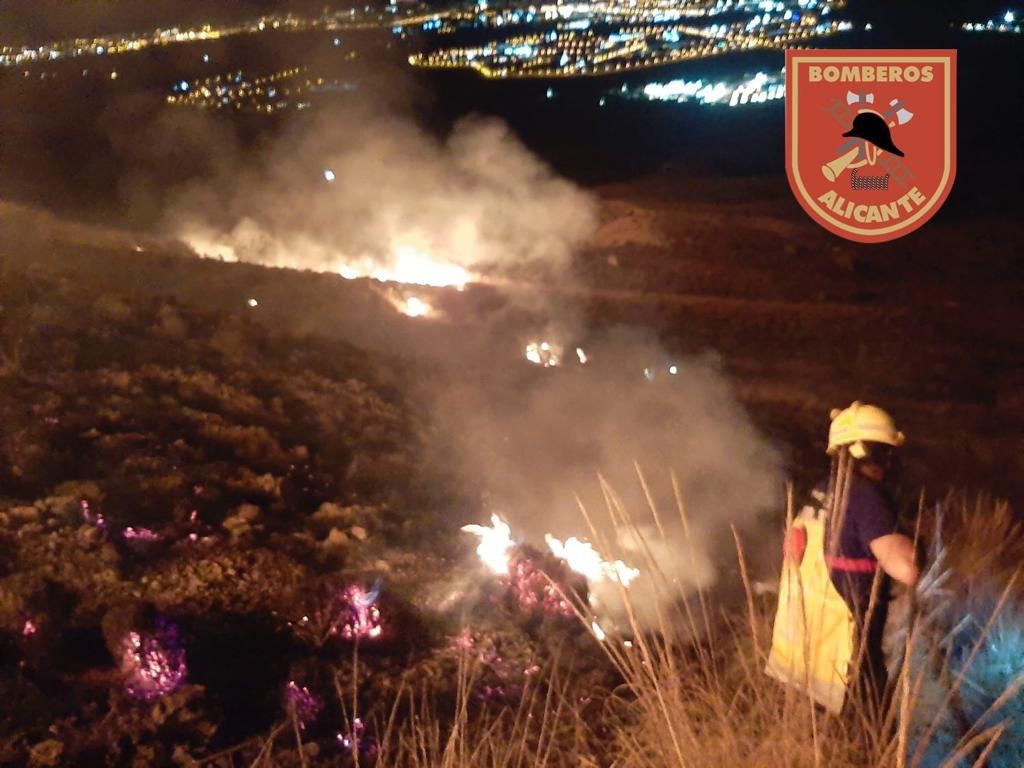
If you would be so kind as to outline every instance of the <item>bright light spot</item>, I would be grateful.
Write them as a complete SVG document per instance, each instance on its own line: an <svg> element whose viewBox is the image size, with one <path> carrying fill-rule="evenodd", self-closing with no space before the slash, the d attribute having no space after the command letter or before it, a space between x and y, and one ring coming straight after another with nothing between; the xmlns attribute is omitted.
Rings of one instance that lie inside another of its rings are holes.
<svg viewBox="0 0 1024 768"><path fill-rule="evenodd" d="M338 271L344 277L358 276L369 277L382 282L395 282L436 287L452 287L461 288L471 281L472 275L460 265L438 262L415 247L399 245L394 247L393 254L389 266L382 266L376 261L366 264L364 269L352 263L342 266Z"/></svg>
<svg viewBox="0 0 1024 768"><path fill-rule="evenodd" d="M873 25L870 23L866 23L864 27L865 31L870 31L873 29Z"/></svg>
<svg viewBox="0 0 1024 768"><path fill-rule="evenodd" d="M591 583L606 579L620 583L627 587L640 573L638 569L628 566L619 559L613 562L604 560L601 554L590 543L571 536L563 542L549 534L545 534L545 540L554 556L566 562L570 569L582 575Z"/></svg>
<svg viewBox="0 0 1024 768"><path fill-rule="evenodd" d="M584 365L587 364L589 358L588 357L583 349L577 346L576 351L577 357L580 363Z"/></svg>
<svg viewBox="0 0 1024 768"><path fill-rule="evenodd" d="M436 312L433 307L419 298L414 296L407 297L395 296L389 299L398 311L411 318L430 317Z"/></svg>
<svg viewBox="0 0 1024 768"><path fill-rule="evenodd" d="M693 101L705 105L729 104L729 106L752 103L763 103L767 101L783 98L785 89L783 74L781 70L778 75L771 75L761 72L742 80L711 82L701 79L690 81L679 79L666 82L652 82L645 85L640 91L646 99L682 103Z"/></svg>
<svg viewBox="0 0 1024 768"><path fill-rule="evenodd" d="M112 71L110 75L110 79L115 81L118 77L118 75L117 71Z"/></svg>
<svg viewBox="0 0 1024 768"><path fill-rule="evenodd" d="M655 373L653 369L648 367L644 369L644 377L649 381L653 381L655 377Z"/></svg>
<svg viewBox="0 0 1024 768"><path fill-rule="evenodd" d="M677 375L678 373L678 367L674 364L669 366L668 370L669 374L673 375Z"/></svg>
<svg viewBox="0 0 1024 768"><path fill-rule="evenodd" d="M417 297L410 297L406 303L406 314L412 317L417 317L425 315L429 310L429 306Z"/></svg>
<svg viewBox="0 0 1024 768"><path fill-rule="evenodd" d="M495 573L501 575L508 575L509 571L510 551L514 545L509 525L496 514L491 514L491 527L470 524L462 527L462 531L479 536L481 540L476 551L482 562Z"/></svg>
<svg viewBox="0 0 1024 768"><path fill-rule="evenodd" d="M597 622L595 621L591 623L591 628L594 635L599 642L605 642L607 635Z"/></svg>
<svg viewBox="0 0 1024 768"><path fill-rule="evenodd" d="M336 37L333 40L333 45L338 48L341 44L341 42L340 38Z"/></svg>
<svg viewBox="0 0 1024 768"><path fill-rule="evenodd" d="M1015 21L1015 15L1013 11L1007 11L1004 16L1005 23L1010 24Z"/></svg>
<svg viewBox="0 0 1024 768"><path fill-rule="evenodd" d="M250 298L247 302L248 306L254 308L258 306L258 300L255 298Z"/></svg>
<svg viewBox="0 0 1024 768"><path fill-rule="evenodd" d="M210 59L210 58L209 54L203 54L202 59L204 63L209 63Z"/></svg>
<svg viewBox="0 0 1024 768"><path fill-rule="evenodd" d="M556 367L561 363L562 351L561 347L553 345L545 341L532 341L525 347L525 356L528 361L532 363L546 368L551 367Z"/></svg>
<svg viewBox="0 0 1024 768"><path fill-rule="evenodd" d="M325 169L323 172L324 179L328 182L332 182L336 180L336 175L334 171L330 169Z"/></svg>

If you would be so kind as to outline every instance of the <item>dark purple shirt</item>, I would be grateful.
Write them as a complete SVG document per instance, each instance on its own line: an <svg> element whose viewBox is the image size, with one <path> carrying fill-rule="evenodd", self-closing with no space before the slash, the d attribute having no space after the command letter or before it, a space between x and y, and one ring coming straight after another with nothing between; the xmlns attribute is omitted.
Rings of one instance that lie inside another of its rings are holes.
<svg viewBox="0 0 1024 768"><path fill-rule="evenodd" d="M843 557L875 560L869 544L876 539L896 532L897 526L896 517L891 504L876 483L855 474L851 481L848 504L839 539L839 550L837 554Z"/></svg>
<svg viewBox="0 0 1024 768"><path fill-rule="evenodd" d="M873 540L897 532L897 521L893 506L878 484L858 474L854 474L851 479L846 512L843 518L843 525L839 535L837 557L877 561L869 546ZM873 580L873 574L854 574L832 571L832 580L848 602L855 595L846 593L870 593ZM831 539L831 520L826 527L826 543ZM823 486L818 486L823 498ZM864 596L857 594L858 599Z"/></svg>

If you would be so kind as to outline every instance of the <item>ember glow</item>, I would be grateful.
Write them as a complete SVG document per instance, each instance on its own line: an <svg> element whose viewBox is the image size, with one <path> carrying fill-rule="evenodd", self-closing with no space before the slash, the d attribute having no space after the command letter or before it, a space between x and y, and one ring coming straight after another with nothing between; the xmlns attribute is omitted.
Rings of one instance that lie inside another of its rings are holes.
<svg viewBox="0 0 1024 768"><path fill-rule="evenodd" d="M368 591L358 584L349 585L344 592L342 598L346 606L346 615L341 625L340 633L345 639L352 640L364 638L377 639L382 633L381 615L377 603L379 596L381 585L379 581Z"/></svg>
<svg viewBox="0 0 1024 768"><path fill-rule="evenodd" d="M521 610L527 613L536 612L570 618L575 615L569 596L574 591L564 570L559 574L557 569L545 569L541 558L533 557L536 553L528 548L520 548L511 559L509 571L509 584L512 594Z"/></svg>
<svg viewBox="0 0 1024 768"><path fill-rule="evenodd" d="M293 679L286 684L284 695L286 708L293 714L301 731L305 730L306 726L316 719L323 707L322 701L306 687L298 685Z"/></svg>
<svg viewBox="0 0 1024 768"><path fill-rule="evenodd" d="M81 499L79 505L83 520L88 524L102 530L106 528L106 521L104 515L98 512L93 512L91 507L89 501L85 499Z"/></svg>
<svg viewBox="0 0 1024 768"><path fill-rule="evenodd" d="M379 747L375 740L365 734L365 726L361 719L357 717L352 720L352 727L348 733L336 732L336 739L339 746L346 752L352 753L354 758L358 761L360 757L371 761L375 760L379 751Z"/></svg>
<svg viewBox="0 0 1024 768"><path fill-rule="evenodd" d="M187 673L185 651L175 626L161 619L152 633L129 632L123 638L121 644L120 670L125 680L125 691L129 696L145 701L151 701L177 690L184 683Z"/></svg>
<svg viewBox="0 0 1024 768"><path fill-rule="evenodd" d="M509 575L510 553L515 544L511 536L511 530L508 524L495 514L491 514L491 527L472 524L464 525L461 530L481 537L476 551L481 560L490 570L499 575Z"/></svg>
<svg viewBox="0 0 1024 768"><path fill-rule="evenodd" d="M378 579L369 590L361 584L354 583L326 588L319 605L312 613L302 616L290 625L302 630L317 646L322 646L334 638L342 638L349 641L373 640L382 636L385 626L378 602L383 582Z"/></svg>
<svg viewBox="0 0 1024 768"><path fill-rule="evenodd" d="M128 526L123 530L122 535L124 539L131 541L135 541L152 542L161 540L161 535L147 528L141 527L136 527Z"/></svg>

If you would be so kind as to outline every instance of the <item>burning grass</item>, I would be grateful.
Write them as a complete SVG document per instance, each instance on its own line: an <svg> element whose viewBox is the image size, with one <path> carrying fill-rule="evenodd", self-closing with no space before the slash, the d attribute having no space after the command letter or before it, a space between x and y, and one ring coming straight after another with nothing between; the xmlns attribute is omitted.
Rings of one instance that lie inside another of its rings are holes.
<svg viewBox="0 0 1024 768"><path fill-rule="evenodd" d="M1022 737L1024 614L1016 568L982 574L968 564L992 558L985 540L1000 541L1001 552L1013 552L1024 543L1019 526L1007 507L982 500L968 505L961 498L923 514L930 548L929 569L916 594L916 610L893 623L905 664L898 664L889 709L873 718L855 710L841 719L816 709L800 691L780 686L763 674L770 634L770 606L754 597L749 588L742 550L737 546L738 566L747 589L746 618L721 617L708 595L680 593L673 609L659 615L660 630L647 632L639 624L627 585L620 585L631 623L626 635L593 634L620 681L614 688L584 696L555 665L534 679L513 708L473 711L474 661L461 657L455 702L447 712L437 711L428 693L410 697L412 717L388 724L379 754L390 765L433 766L612 766L650 768L737 765L771 768L782 766L1019 766L1024 758ZM587 626L588 604L577 597L573 602L581 625ZM633 519L621 506L611 513L630 525ZM972 540L966 534L982 527L990 531ZM659 589L678 589L666 580L654 580ZM657 568L650 558L640 568ZM951 517L944 534L942 515Z"/></svg>
<svg viewBox="0 0 1024 768"><path fill-rule="evenodd" d="M0 443L0 693L0 765L335 765L441 767L612 766L627 768L754 766L1020 766L1024 701L1024 608L1017 569L1024 556L1024 536L1011 510L988 501L947 500L943 513L920 516L930 571L893 645L907 661L886 723L829 717L763 674L773 600L752 595L739 549L735 566L748 588L743 604L724 606L712 594L681 585L659 570L665 528L687 534L677 558L697 560L681 496L671 513L651 508L656 525L641 525L607 486L605 510L582 509L577 537L547 540L547 552L516 544L513 518L459 534L457 525L481 514L465 493L437 474L422 429L371 358L343 346L276 338L245 322L185 310L168 302L133 302L31 277L0 284L5 313L0 329L0 412L5 428ZM617 528L632 532L628 553L599 534ZM475 544L491 568L471 563ZM615 621L604 621L611 602L622 607Z"/></svg>
<svg viewBox="0 0 1024 768"><path fill-rule="evenodd" d="M1024 615L1013 594L1017 576L1009 577L997 606L989 605L985 625L962 637L964 626L942 639L936 633L945 628L935 609L949 605L948 593L935 585L958 581L962 575L945 570L956 548L966 558L971 545L948 546L940 536L932 540L932 567L918 595L920 607L902 645L910 661L896 677L891 708L876 721L855 712L842 719L817 710L800 691L782 687L764 675L772 606L747 593L745 617L724 617L708 594L679 594L676 617L664 613L660 630L650 633L634 622L625 634L591 637L615 672L615 685L581 687L576 663L562 650L539 655L533 672L510 698L492 698L486 680L496 659L492 648L485 652L470 639L456 644L447 684L404 676L386 709L378 706L369 718L352 717L360 691L336 685L337 702L353 702L344 722L355 724L336 735L354 764L462 768L528 766L615 766L625 768L697 768L739 765L759 767L1020 766L1019 709L1024 698L1019 624ZM969 509L975 520L985 519L1012 537L1017 529L1004 507L980 504ZM277 749L264 746L265 754L284 765L298 752L283 741ZM580 627L587 627L587 602L578 596L564 595L575 606ZM977 594L961 594L953 605L978 611ZM948 664L936 670L934 655L944 652ZM632 609L629 587L621 585L626 609ZM666 581L654 581L667 591L678 588ZM745 571L742 551L738 549L738 569Z"/></svg>

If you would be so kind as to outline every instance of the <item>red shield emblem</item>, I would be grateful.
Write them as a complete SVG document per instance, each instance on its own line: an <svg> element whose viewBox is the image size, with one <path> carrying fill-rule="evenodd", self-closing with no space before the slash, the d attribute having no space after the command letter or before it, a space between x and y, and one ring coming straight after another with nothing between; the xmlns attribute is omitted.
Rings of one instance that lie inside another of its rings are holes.
<svg viewBox="0 0 1024 768"><path fill-rule="evenodd" d="M955 175L956 143L956 50L789 50L786 55L787 107L787 171L792 190L807 213L822 226L841 237L865 243L882 242L900 237L922 226L938 211L951 189Z"/></svg>

